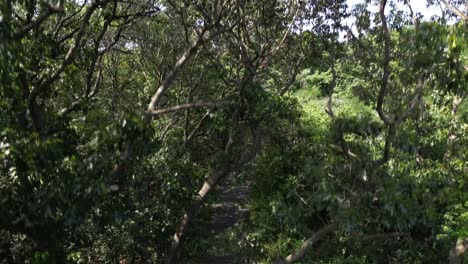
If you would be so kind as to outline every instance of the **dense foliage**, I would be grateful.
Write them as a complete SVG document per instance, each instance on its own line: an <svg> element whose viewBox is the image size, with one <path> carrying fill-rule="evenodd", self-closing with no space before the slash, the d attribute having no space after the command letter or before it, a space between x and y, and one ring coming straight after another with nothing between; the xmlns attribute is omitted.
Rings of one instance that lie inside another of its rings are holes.
<svg viewBox="0 0 468 264"><path fill-rule="evenodd" d="M0 263L187 263L209 251L235 257L238 262L286 263L462 263L468 242L468 108L465 101L468 90L468 49L466 4L462 1L428 1L432 8L443 8L441 17L424 18L413 11L408 1L379 0L350 6L343 0L212 0L200 1L178 0L99 0L83 1L5 0L0 5ZM234 188L247 184L249 194L243 202L249 213L220 235L212 235L206 226L220 198L215 186Z"/></svg>

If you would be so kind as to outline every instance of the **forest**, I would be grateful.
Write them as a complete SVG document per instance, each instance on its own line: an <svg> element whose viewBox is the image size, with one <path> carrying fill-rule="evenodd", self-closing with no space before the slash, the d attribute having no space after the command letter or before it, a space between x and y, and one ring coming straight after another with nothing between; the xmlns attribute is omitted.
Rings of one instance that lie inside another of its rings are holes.
<svg viewBox="0 0 468 264"><path fill-rule="evenodd" d="M114 263L118 264L171 263L275 263L359 264L372 263L468 263L468 102L468 3L464 0L267 0L1 0L0 5L0 264ZM426 14L413 8L420 2L432 13Z"/></svg>

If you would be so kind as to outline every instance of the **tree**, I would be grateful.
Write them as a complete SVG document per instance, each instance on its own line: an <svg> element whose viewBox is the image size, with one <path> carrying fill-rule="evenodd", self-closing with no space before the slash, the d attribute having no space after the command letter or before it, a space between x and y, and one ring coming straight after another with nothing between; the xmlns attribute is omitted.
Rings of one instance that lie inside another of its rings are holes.
<svg viewBox="0 0 468 264"><path fill-rule="evenodd" d="M466 24L460 3L443 1L444 17L425 22L408 7L383 0L377 13L369 12L365 3L350 10L344 1L273 0L145 1L96 0L90 1L9 1L0 3L0 106L0 186L1 228L0 259L6 263L122 262L173 263L187 260L212 243L213 236L198 226L205 225L219 185L236 183L222 180L228 177L250 184L250 216L234 230L237 247L231 242L231 253L237 250L253 260L293 262L298 260L402 262L446 260L451 249L453 259L460 259L463 253L453 251L453 242L466 236L465 192L466 126ZM352 14L357 18L353 30L343 25L343 20ZM450 26L446 19L458 16L460 21ZM347 31L348 39L342 41L342 31Z"/></svg>

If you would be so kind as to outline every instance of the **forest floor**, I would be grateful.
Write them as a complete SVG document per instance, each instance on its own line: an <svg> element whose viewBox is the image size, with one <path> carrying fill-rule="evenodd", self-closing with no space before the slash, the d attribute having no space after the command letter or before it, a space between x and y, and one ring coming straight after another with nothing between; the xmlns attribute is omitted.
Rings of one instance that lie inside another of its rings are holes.
<svg viewBox="0 0 468 264"><path fill-rule="evenodd" d="M244 206L248 197L250 186L248 182L236 183L235 177L230 175L222 182L218 185L216 190L219 198L219 203L212 205L212 211L213 213L210 220L207 224L207 228L213 237L219 237L223 236L225 232L247 217L248 213L248 209ZM218 250L208 250L205 255L193 259L194 263L219 264L231 264L238 263L238 258L231 254L218 254L224 250L216 249Z"/></svg>

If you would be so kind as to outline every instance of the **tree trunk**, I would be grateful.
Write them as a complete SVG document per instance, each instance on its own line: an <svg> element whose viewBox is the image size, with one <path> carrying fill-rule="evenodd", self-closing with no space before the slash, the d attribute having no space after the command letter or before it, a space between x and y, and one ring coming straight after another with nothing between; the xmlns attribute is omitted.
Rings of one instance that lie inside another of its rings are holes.
<svg viewBox="0 0 468 264"><path fill-rule="evenodd" d="M183 218L176 231L173 238L166 261L167 264L176 263L180 247L181 241L187 232L190 223L195 217L198 213L204 202L208 194L213 188L219 180L225 177L231 171L231 167L228 161L216 172L205 181L197 196L197 200L195 204L184 214Z"/></svg>
<svg viewBox="0 0 468 264"><path fill-rule="evenodd" d="M449 256L449 263L452 264L463 264L464 262L464 254L467 248L468 244L468 237L464 239L460 238L456 241L454 248L450 251Z"/></svg>
<svg viewBox="0 0 468 264"><path fill-rule="evenodd" d="M257 153L261 150L261 133L257 133L254 137L253 145L249 147L241 154L234 154L232 148L234 141L233 137L226 143L226 152L228 156L222 167L219 169L205 181L202 187L197 194L197 202L184 214L183 218L176 231L165 262L168 264L176 263L178 258L181 242L187 231L190 223L198 213L206 198L209 193L216 185L219 181L231 173L236 173L255 158Z"/></svg>

